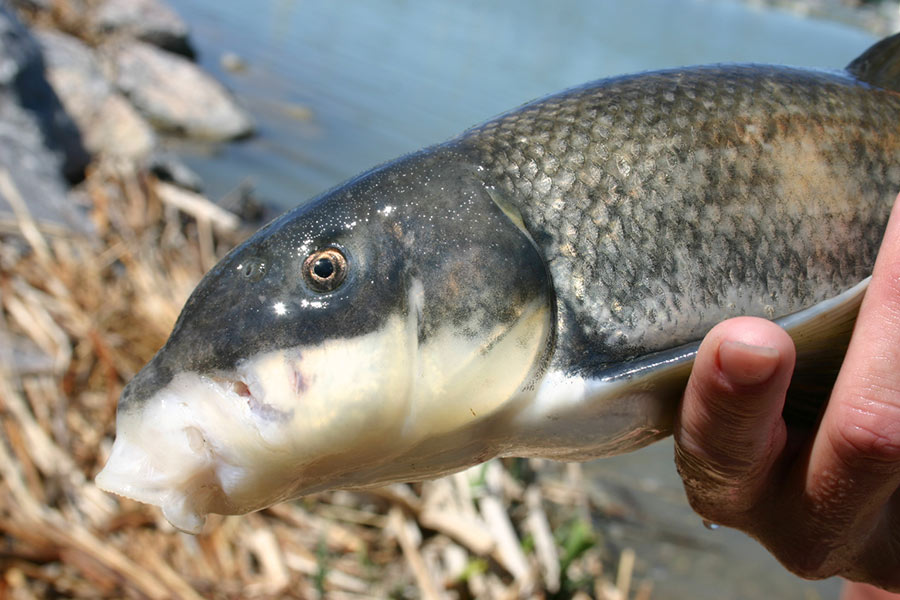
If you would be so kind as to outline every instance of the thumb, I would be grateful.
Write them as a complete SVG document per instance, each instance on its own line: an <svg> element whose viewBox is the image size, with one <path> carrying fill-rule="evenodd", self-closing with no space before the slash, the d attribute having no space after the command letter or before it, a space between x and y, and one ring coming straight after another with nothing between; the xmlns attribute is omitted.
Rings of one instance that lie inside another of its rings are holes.
<svg viewBox="0 0 900 600"><path fill-rule="evenodd" d="M778 325L763 319L743 317L723 322L712 329L701 344L684 397L675 430L676 462L692 506L702 517L726 525L739 526L766 488L767 477L774 462L784 447L787 432L781 414L795 359L793 341Z"/></svg>

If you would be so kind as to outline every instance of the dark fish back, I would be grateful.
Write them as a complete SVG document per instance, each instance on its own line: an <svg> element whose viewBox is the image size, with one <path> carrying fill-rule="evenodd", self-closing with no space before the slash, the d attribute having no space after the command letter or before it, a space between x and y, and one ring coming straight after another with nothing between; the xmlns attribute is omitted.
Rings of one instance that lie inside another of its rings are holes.
<svg viewBox="0 0 900 600"><path fill-rule="evenodd" d="M485 177L522 215L522 219L543 252L557 292L559 318L557 367L586 374L600 374L608 365L698 339L715 323L730 316L749 315L777 318L811 306L853 286L870 273L892 201L900 187L900 95L860 82L845 73L753 65L727 65L671 70L599 81L525 106L470 131L453 143L484 167Z"/></svg>

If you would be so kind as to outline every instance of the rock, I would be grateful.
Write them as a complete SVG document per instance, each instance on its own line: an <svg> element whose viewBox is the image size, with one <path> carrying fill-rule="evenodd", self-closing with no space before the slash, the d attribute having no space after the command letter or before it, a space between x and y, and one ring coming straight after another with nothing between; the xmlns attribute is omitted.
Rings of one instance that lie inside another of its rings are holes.
<svg viewBox="0 0 900 600"><path fill-rule="evenodd" d="M161 181L172 183L180 187L196 193L203 192L203 181L200 176L181 161L176 155L166 152L158 152L150 157L147 163L147 169Z"/></svg>
<svg viewBox="0 0 900 600"><path fill-rule="evenodd" d="M176 53L192 58L196 55L188 39L189 29L185 22L167 5L159 0L105 0L88 14L88 28L97 35L121 35L135 38Z"/></svg>
<svg viewBox="0 0 900 600"><path fill-rule="evenodd" d="M66 196L68 186L63 174L74 180L79 179L88 160L88 154L83 148L77 128L65 112L44 75L43 62L38 44L17 18L4 0L0 0L0 170L9 175L14 191L35 219L46 225L84 231L90 229L87 219L72 206ZM5 225L13 218L8 190L0 192L0 219Z"/></svg>
<svg viewBox="0 0 900 600"><path fill-rule="evenodd" d="M152 128L131 105L105 78L93 50L74 37L54 31L38 31L36 35L44 54L47 77L68 113L80 129L86 148L93 154L138 161L145 159L154 149L156 141Z"/></svg>
<svg viewBox="0 0 900 600"><path fill-rule="evenodd" d="M30 112L35 125L39 128L45 146L59 153L64 173L73 181L81 178L89 157L82 144L78 129L65 112L58 98L44 76L44 64L38 44L4 0L0 4L0 94L16 106ZM4 102L4 108L11 108Z"/></svg>
<svg viewBox="0 0 900 600"><path fill-rule="evenodd" d="M226 70L233 73L244 73L247 69L247 64L245 60L237 54L233 52L224 52L220 58L220 65Z"/></svg>
<svg viewBox="0 0 900 600"><path fill-rule="evenodd" d="M205 73L194 63L145 43L133 42L107 47L104 54L112 80L138 110L160 129L192 137L216 141L221 141L249 136L253 129L251 120L222 85Z"/></svg>
<svg viewBox="0 0 900 600"><path fill-rule="evenodd" d="M53 9L53 0L11 0L12 6L19 10L22 10L30 12L49 11Z"/></svg>
<svg viewBox="0 0 900 600"><path fill-rule="evenodd" d="M89 221L67 198L68 185L59 172L59 164L55 155L44 147L39 136L29 134L33 125L24 121L15 122L6 115L0 115L0 172L8 175L14 188L14 193L20 198L33 219L46 230L55 233L70 231L86 233L92 230ZM12 207L11 199L6 190L0 188L0 230L7 232L18 230L18 219Z"/></svg>
<svg viewBox="0 0 900 600"><path fill-rule="evenodd" d="M250 180L244 180L238 186L221 200L220 205L224 208L238 215L243 222L253 225L257 225L267 222L282 213L283 209L268 203L259 197L254 186Z"/></svg>

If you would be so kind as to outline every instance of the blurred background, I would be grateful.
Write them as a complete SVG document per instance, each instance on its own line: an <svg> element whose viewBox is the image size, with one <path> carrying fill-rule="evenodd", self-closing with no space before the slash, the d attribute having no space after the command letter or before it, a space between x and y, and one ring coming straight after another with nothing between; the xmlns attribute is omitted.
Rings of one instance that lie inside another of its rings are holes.
<svg viewBox="0 0 900 600"><path fill-rule="evenodd" d="M367 492L322 494L244 517L215 518L197 538L174 531L155 509L105 495L90 483L107 455L114 431L115 403L122 386L163 343L187 295L207 267L269 216L302 203L377 163L443 140L526 101L591 80L623 73L710 62L756 62L840 69L883 35L900 29L900 11L895 1L584 0L496 2L421 0L167 0L3 0L0 32L14 68L27 75L31 56L46 74L48 122L69 123L73 142L39 124L34 130L0 129L5 148L35 138L37 147L6 156L0 143L0 365L0 418L6 435L0 445L0 598L101 597L688 598L839 598L841 581L807 582L790 575L753 541L734 531L706 528L686 505L667 441L626 456L579 465L517 460L496 461L443 481ZM27 104L15 78L0 79L0 90ZM30 164L56 165L53 175L15 162L47 150ZM23 120L2 110L0 122L18 124ZM32 184L58 178L48 190Z"/></svg>
<svg viewBox="0 0 900 600"><path fill-rule="evenodd" d="M632 0L628 2L573 0L551 3L527 0L511 5L505 2L365 1L334 3L299 0L272 0L249 7L243 0L174 0L173 5L190 25L202 65L228 85L254 117L259 134L248 142L224 148L209 157L184 151L188 163L204 177L211 197L220 197L247 180L267 202L289 208L380 162L448 138L473 125L530 100L598 78L637 71L712 62L757 62L840 68L876 39L876 33L856 26L744 2L725 0ZM834 3L834 17L853 18L846 5ZM793 9L811 11L817 3L797 3ZM877 21L887 31L889 17Z"/></svg>

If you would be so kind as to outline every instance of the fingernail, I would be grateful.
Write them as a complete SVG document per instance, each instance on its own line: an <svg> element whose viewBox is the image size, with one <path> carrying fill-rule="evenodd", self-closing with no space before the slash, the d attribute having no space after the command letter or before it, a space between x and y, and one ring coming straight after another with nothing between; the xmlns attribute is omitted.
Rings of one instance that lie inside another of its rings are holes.
<svg viewBox="0 0 900 600"><path fill-rule="evenodd" d="M758 346L736 341L727 340L721 343L719 347L718 355L720 367L724 375L734 384L743 386L758 385L772 377L778 365L780 355L778 350L774 347Z"/></svg>

